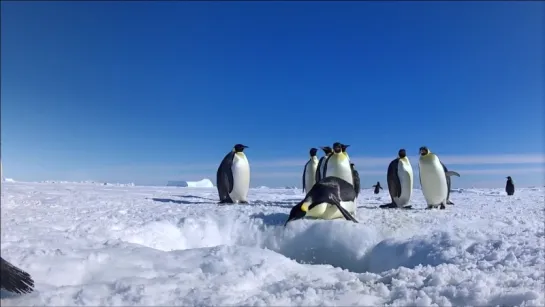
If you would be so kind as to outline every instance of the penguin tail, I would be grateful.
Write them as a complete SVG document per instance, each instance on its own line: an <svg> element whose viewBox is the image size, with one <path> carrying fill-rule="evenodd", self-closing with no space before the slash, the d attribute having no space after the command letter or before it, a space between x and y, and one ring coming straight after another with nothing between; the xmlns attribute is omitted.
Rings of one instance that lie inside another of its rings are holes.
<svg viewBox="0 0 545 307"><path fill-rule="evenodd" d="M449 205L453 205L455 204L451 201L449 200L448 199L446 203Z"/></svg>
<svg viewBox="0 0 545 307"><path fill-rule="evenodd" d="M34 288L34 282L31 276L26 272L12 265L12 264L0 257L1 261L0 276L0 287L7 291L16 293L20 294L33 292Z"/></svg>

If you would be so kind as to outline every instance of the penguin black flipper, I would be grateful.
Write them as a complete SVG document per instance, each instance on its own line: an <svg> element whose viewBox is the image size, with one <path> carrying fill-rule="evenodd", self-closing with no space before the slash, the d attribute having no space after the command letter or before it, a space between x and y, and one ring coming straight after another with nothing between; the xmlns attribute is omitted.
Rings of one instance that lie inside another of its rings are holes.
<svg viewBox="0 0 545 307"><path fill-rule="evenodd" d="M316 182L318 182L322 179L321 176L321 171L320 173L321 166L325 158L326 157L321 157L319 160L315 176L316 178ZM307 192L308 194L308 191Z"/></svg>
<svg viewBox="0 0 545 307"><path fill-rule="evenodd" d="M394 202L394 197L400 197L401 195L401 185L400 180L398 174L398 168L399 158L392 160L388 167L387 174L387 181L389 193L392 199L392 202Z"/></svg>
<svg viewBox="0 0 545 307"><path fill-rule="evenodd" d="M7 291L16 293L20 294L33 292L34 288L34 282L31 276L26 272L12 265L12 264L0 257L1 261L0 268L0 288L4 289Z"/></svg>
<svg viewBox="0 0 545 307"><path fill-rule="evenodd" d="M348 182L340 178L335 177L331 176L323 179L320 183L322 185L326 185L331 191L329 194L329 199L331 203L336 206L341 213L345 219L358 223L358 221L345 209L341 206L340 201L355 201L356 193L353 186ZM332 190L335 189L335 191Z"/></svg>
<svg viewBox="0 0 545 307"><path fill-rule="evenodd" d="M233 191L234 181L233 174L231 169L235 153L236 152L230 152L225 156L220 165L217 172L217 187L220 200L220 203L231 203L233 202L228 194Z"/></svg>
<svg viewBox="0 0 545 307"><path fill-rule="evenodd" d="M306 184L306 180L305 176L307 167L310 162L310 160L305 164L302 177L302 184L303 190L306 194L307 193L309 192L305 190L306 185L304 184Z"/></svg>

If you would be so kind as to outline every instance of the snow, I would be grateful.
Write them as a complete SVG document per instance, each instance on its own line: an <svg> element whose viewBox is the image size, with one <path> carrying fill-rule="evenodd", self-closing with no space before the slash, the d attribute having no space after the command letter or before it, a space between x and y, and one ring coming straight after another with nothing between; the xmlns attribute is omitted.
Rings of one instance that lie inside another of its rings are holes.
<svg viewBox="0 0 545 307"><path fill-rule="evenodd" d="M104 186L89 184L30 183L15 182L2 184L1 237L2 257L31 274L36 282L36 292L24 295L2 294L2 306L44 305L49 306L157 306L318 306L384 306L544 306L545 245L543 188L518 189L516 195L508 198L502 190L458 189L450 195L455 205L443 210L424 210L424 200L420 190L415 190L412 203L416 210L375 209L390 199L386 192L374 196L369 188L361 191L357 215L360 224L345 221L299 220L282 227L291 207L303 197L300 190L259 188L249 191L250 205L217 205L217 191L213 188L140 187Z"/></svg>
<svg viewBox="0 0 545 307"><path fill-rule="evenodd" d="M167 185L168 186L188 187L193 188L213 188L214 186L211 180L206 178L203 179L199 181L169 181Z"/></svg>

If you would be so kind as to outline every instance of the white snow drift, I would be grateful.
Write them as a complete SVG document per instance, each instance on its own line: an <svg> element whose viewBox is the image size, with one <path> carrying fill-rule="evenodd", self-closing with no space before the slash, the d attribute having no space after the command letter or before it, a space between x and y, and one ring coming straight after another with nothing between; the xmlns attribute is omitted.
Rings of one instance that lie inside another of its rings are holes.
<svg viewBox="0 0 545 307"><path fill-rule="evenodd" d="M386 191L376 197L371 190L362 190L356 216L360 224L345 221L301 220L282 227L291 207L303 197L300 191L276 189L254 189L250 191L250 205L217 205L217 194L214 188L185 189L58 184L19 183L4 183L1 215L2 257L30 273L36 281L36 292L22 296L2 295L2 305L97 306L161 305L166 306L313 306L321 305L398 306L544 306L543 281L545 275L543 188L519 189L514 197L508 197L500 190L459 190L450 196L455 205L443 210L424 210L424 201L420 190L414 190L413 210L382 210L375 207L389 200Z"/></svg>
<svg viewBox="0 0 545 307"><path fill-rule="evenodd" d="M213 183L209 179L205 178L199 181L169 181L167 184L167 186L190 187L193 188L210 188L214 187Z"/></svg>

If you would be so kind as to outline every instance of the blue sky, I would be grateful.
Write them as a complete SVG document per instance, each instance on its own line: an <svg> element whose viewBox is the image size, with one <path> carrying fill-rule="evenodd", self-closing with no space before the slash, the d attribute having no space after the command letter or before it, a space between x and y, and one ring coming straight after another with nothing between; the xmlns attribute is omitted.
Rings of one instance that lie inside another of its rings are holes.
<svg viewBox="0 0 545 307"><path fill-rule="evenodd" d="M511 175L519 185L542 185L544 181L543 130L544 74L544 2L497 2L243 2L5 2L1 2L1 134L4 175L21 181L50 180L95 180L160 185L169 180L197 180L207 176L214 181L216 168L226 152L239 142L251 147L246 151L252 167L252 185L285 186L300 185L302 169L310 147L325 146L337 141L352 145L349 150L360 171L364 187L380 180L385 185L387 163L395 157L399 148L406 148L416 169L418 148L426 144L452 169L462 173L453 186L504 186L505 176Z"/></svg>

